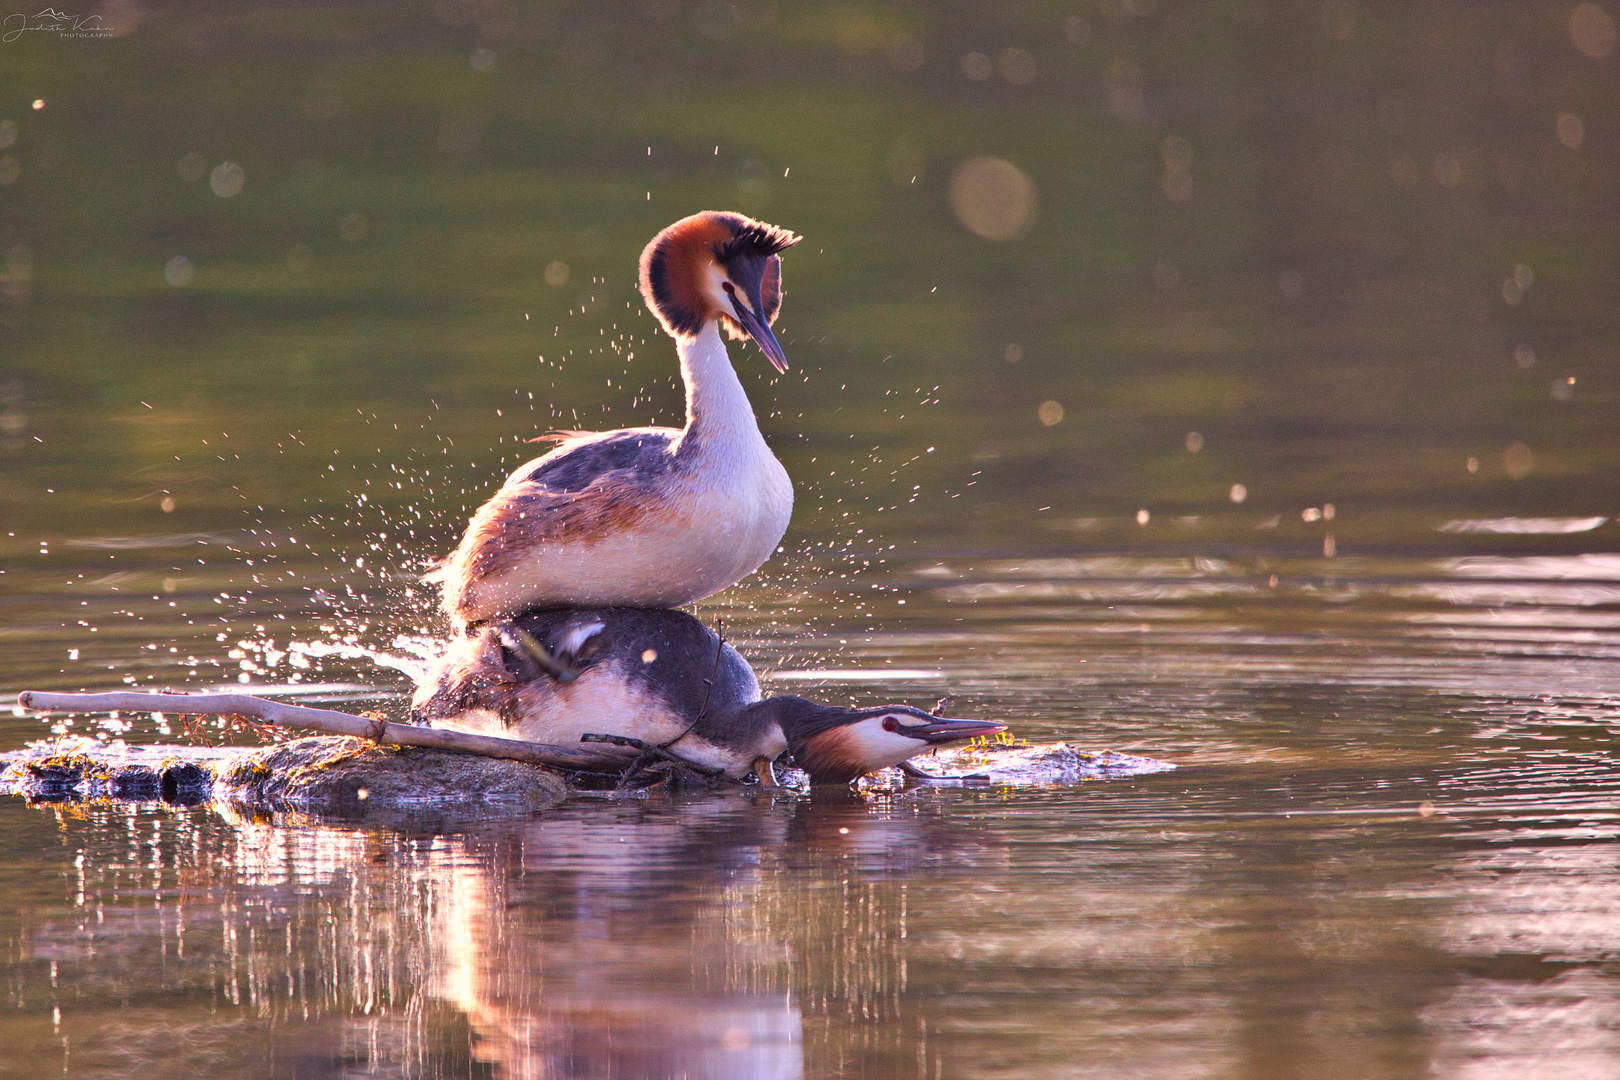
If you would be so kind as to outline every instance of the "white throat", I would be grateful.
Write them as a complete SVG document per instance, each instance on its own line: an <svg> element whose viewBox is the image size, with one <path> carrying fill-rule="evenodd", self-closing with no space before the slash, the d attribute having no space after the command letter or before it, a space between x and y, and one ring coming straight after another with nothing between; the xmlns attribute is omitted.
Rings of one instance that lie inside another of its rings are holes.
<svg viewBox="0 0 1620 1080"><path fill-rule="evenodd" d="M756 440L760 438L757 422L751 405L732 365L715 320L709 320L694 340L677 343L686 394L687 433L705 441L739 437Z"/></svg>

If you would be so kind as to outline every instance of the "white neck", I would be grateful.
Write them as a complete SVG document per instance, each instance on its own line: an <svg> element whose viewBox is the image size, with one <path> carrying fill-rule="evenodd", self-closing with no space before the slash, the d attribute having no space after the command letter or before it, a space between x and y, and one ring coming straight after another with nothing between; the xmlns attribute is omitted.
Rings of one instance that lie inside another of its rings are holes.
<svg viewBox="0 0 1620 1080"><path fill-rule="evenodd" d="M694 340L678 342L678 350L686 393L687 435L698 436L694 441L701 443L733 437L760 439L759 431L752 407L730 361L716 321L709 320Z"/></svg>

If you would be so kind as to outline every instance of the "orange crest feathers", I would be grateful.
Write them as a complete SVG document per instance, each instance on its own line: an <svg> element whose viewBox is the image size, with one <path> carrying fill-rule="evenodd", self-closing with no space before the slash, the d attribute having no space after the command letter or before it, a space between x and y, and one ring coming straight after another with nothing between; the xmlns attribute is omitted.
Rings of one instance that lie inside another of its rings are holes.
<svg viewBox="0 0 1620 1080"><path fill-rule="evenodd" d="M734 267L741 271L751 261L760 275L761 310L768 322L773 322L780 308L782 295L779 252L802 239L790 231L731 212L706 211L679 220L658 233L645 248L640 259L639 287L646 303L671 337L688 338L696 336L711 316L719 319L733 340L746 336L731 314L714 306L704 287L707 267L717 264L729 274Z"/></svg>

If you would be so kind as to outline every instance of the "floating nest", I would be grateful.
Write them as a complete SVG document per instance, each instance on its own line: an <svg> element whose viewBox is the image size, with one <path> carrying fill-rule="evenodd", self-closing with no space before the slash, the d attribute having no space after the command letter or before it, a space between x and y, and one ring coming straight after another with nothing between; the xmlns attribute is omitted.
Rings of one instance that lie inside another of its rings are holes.
<svg viewBox="0 0 1620 1080"><path fill-rule="evenodd" d="M421 807L502 807L531 810L553 805L568 796L568 786L560 776L538 765L435 750L386 746L356 738L323 736L296 739L260 747L214 748L139 746L79 738L37 742L16 753L1 755L0 789L40 802L93 800L158 801L182 806L211 802L268 810L298 809L346 812Z"/></svg>

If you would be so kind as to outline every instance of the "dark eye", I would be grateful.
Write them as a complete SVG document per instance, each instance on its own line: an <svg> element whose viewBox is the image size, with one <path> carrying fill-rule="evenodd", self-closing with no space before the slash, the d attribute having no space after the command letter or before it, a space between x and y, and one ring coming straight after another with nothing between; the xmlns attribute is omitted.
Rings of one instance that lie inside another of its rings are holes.
<svg viewBox="0 0 1620 1080"><path fill-rule="evenodd" d="M893 716L883 718L883 727L886 731L895 732L899 730L900 724Z"/></svg>

